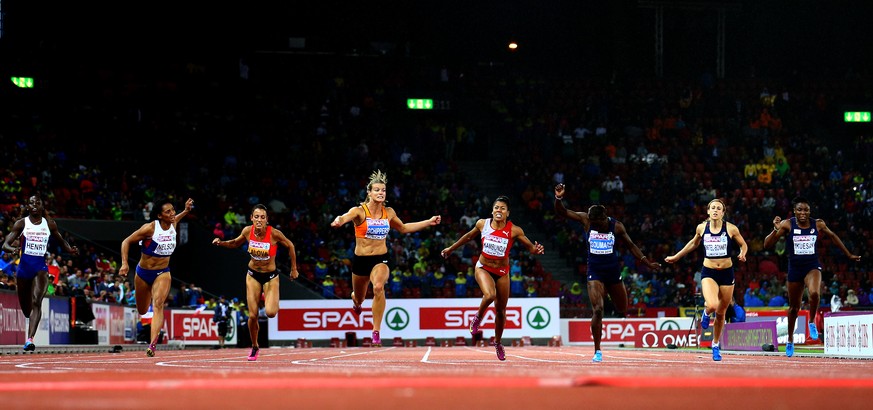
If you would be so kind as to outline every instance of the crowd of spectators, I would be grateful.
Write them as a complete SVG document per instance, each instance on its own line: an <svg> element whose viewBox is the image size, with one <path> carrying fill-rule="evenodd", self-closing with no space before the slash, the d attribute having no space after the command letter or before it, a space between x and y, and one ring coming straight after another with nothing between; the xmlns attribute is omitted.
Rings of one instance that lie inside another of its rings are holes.
<svg viewBox="0 0 873 410"><path fill-rule="evenodd" d="M862 99L870 84L792 78L715 80L628 78L591 79L550 77L494 68L460 67L449 69L404 61L347 57L251 56L229 71L218 61L191 61L141 69L81 64L78 81L43 90L19 90L14 103L4 103L0 129L2 168L0 175L0 224L7 233L28 194L41 192L53 216L144 221L156 197L184 198L201 192L193 219L218 237L234 237L245 224L251 206L263 202L272 212L270 220L295 242L302 277L324 297L347 298L354 241L352 230L326 230L331 219L362 198L367 176L376 168L389 172L389 206L396 205L404 222L439 213L444 222L434 229L389 238L394 267L388 289L390 297L481 297L470 272L479 251L474 240L445 262L438 254L448 240L467 232L472 221L488 215L495 192L481 192L475 177L459 171L458 161L493 161L504 186L518 201L514 208L548 233L547 252L558 252L575 276L558 280L527 252L513 249L512 294L517 297L560 296L566 316L586 316L584 233L572 225L554 223L552 187L559 181L572 187L566 200L575 207L603 203L651 259L661 260L683 244L694 225L706 218L703 206L713 197L725 198L729 207L726 219L737 225L750 245L749 262L737 265L737 301L769 304L784 294L784 258L777 249L761 249L773 215L789 216L791 198L801 194L815 203L813 217L822 218L862 260L853 264L823 243L824 304L836 293L844 300L851 289L863 307L871 296L870 252L873 247L869 186L873 138L840 127L832 117L839 104ZM86 293L96 300L130 304L130 286L115 275L114 258L88 247L87 238L66 237L85 251L75 258L56 254L55 295ZM691 257L652 273L624 254L624 274L632 305L639 307L694 305L701 258ZM184 272L174 273L173 306L207 306L211 297L208 284L184 283ZM451 99L451 109L422 113L405 111L404 98L421 89ZM496 144L507 145L505 158L480 158L477 152ZM122 140L137 147L131 150L104 141Z"/></svg>

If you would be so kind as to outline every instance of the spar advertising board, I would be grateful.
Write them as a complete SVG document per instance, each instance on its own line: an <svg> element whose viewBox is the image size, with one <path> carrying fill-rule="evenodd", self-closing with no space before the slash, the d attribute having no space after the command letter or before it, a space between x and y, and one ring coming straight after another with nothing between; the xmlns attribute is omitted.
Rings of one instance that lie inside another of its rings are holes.
<svg viewBox="0 0 873 410"><path fill-rule="evenodd" d="M334 337L344 338L347 332L355 332L359 338L371 336L373 318L371 306L372 300L364 301L362 314L358 316L353 312L350 300L281 300L278 315L268 321L270 340L295 340L302 337L311 340L328 340ZM481 298L461 298L457 299L389 299L383 315L381 330L383 339L397 336L407 339L424 339L428 337L449 338L460 336L470 336L469 329L470 322L477 312ZM520 338L524 336L535 338L548 338L560 334L559 298L510 298L506 311L504 338ZM485 337L490 337L494 332L495 310L490 306L479 325Z"/></svg>
<svg viewBox="0 0 873 410"><path fill-rule="evenodd" d="M664 317L660 318L603 318L601 325L602 330L601 337L601 343L607 345L616 345L620 344L635 345L638 341L650 344L664 344L677 342L679 337L684 343L695 344L699 342L696 336L691 341L688 335L695 333L691 328L693 318ZM561 333L567 345L593 345L593 338L591 330L591 318L585 319L562 319L561 324L562 329ZM670 342L661 341L660 334L652 333L643 340L643 335L655 331L673 331ZM659 336L658 341L647 337Z"/></svg>

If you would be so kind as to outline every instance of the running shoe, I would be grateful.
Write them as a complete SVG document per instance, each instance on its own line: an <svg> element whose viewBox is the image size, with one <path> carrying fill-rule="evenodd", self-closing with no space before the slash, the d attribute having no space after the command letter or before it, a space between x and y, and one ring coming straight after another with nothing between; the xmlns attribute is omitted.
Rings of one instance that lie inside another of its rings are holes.
<svg viewBox="0 0 873 410"><path fill-rule="evenodd" d="M602 362L602 353L600 350L596 350L592 360L593 363L598 363Z"/></svg>
<svg viewBox="0 0 873 410"><path fill-rule="evenodd" d="M371 346L376 347L381 347L382 345L379 331L373 331L372 334Z"/></svg>
<svg viewBox="0 0 873 410"><path fill-rule="evenodd" d="M352 292L351 295L353 303L353 310L356 315L360 315L362 312L362 306L354 303L354 292Z"/></svg>
<svg viewBox="0 0 873 410"><path fill-rule="evenodd" d="M816 340L820 337L819 336L815 323L809 323L809 331L810 339L812 340Z"/></svg>
<svg viewBox="0 0 873 410"><path fill-rule="evenodd" d="M794 354L794 347L793 343L788 343L787 342L785 351L787 357L792 357Z"/></svg>
<svg viewBox="0 0 873 410"><path fill-rule="evenodd" d="M709 328L710 320L710 315L704 313L704 314L701 321L701 328L703 329L707 329Z"/></svg>
<svg viewBox="0 0 873 410"><path fill-rule="evenodd" d="M24 345L23 346L23 351L33 351L35 350L35 346L31 339L28 339Z"/></svg>
<svg viewBox="0 0 873 410"><path fill-rule="evenodd" d="M150 357L155 357L156 345L153 343L149 345L146 351L147 356Z"/></svg>
<svg viewBox="0 0 873 410"><path fill-rule="evenodd" d="M249 361L255 361L258 359L259 355L259 347L252 347L251 353L250 354L247 359Z"/></svg>
<svg viewBox="0 0 873 410"><path fill-rule="evenodd" d="M495 345L497 358L501 361L505 361L505 351L503 346L502 343L496 343Z"/></svg>
<svg viewBox="0 0 873 410"><path fill-rule="evenodd" d="M720 347L718 346L713 346L712 349L712 356L714 361L720 361L722 360L722 356L720 354Z"/></svg>
<svg viewBox="0 0 873 410"><path fill-rule="evenodd" d="M474 316L473 320L471 322L470 327L470 331L472 335L475 335L479 330L480 320L478 316Z"/></svg>

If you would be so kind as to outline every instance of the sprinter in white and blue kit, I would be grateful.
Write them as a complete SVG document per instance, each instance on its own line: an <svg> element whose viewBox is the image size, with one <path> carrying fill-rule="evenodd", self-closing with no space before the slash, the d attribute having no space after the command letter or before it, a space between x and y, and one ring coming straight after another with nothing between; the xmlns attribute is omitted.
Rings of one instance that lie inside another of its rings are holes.
<svg viewBox="0 0 873 410"><path fill-rule="evenodd" d="M153 221L146 223L126 238L121 245L121 264L118 270L119 275L126 277L129 271L129 251L132 245L139 242L142 246L141 257L136 267L135 288L135 296L138 313L144 316L152 305L153 313L150 340L146 353L150 358L154 356L164 322L163 308L171 287L170 258L177 245L177 224L193 209L194 199L188 198L183 211L177 214L174 206L170 200L157 201L152 211Z"/></svg>
<svg viewBox="0 0 873 410"><path fill-rule="evenodd" d="M33 342L42 315L41 306L47 290L49 281L46 259L50 238L56 240L67 253L78 254L78 248L69 244L59 232L55 221L46 215L42 199L37 194L29 197L24 209L28 215L16 221L11 231L6 237L2 247L4 251L14 255L20 254L20 259L16 275L17 291L21 311L28 320L27 338L23 347L23 351L34 351L36 347Z"/></svg>
<svg viewBox="0 0 873 410"><path fill-rule="evenodd" d="M695 249L702 243L704 255L703 266L701 270L701 286L705 304L701 327L708 329L712 313L716 314L713 332L712 349L712 357L714 361L721 361L720 348L720 337L725 323L726 313L733 299L735 280L732 258L738 246L737 260L745 263L748 247L737 226L725 220L727 208L722 199L716 198L709 202L706 209L709 218L696 226L694 237L678 252L665 258L666 263L674 263Z"/></svg>

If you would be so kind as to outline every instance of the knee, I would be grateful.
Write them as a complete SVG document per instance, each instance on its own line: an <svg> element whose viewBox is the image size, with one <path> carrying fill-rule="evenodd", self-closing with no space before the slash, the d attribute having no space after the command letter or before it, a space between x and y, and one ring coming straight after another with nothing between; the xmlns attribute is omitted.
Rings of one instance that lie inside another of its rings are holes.
<svg viewBox="0 0 873 410"><path fill-rule="evenodd" d="M273 318L277 315L278 311L278 308L274 308L276 309L265 309L266 316L269 318Z"/></svg>
<svg viewBox="0 0 873 410"><path fill-rule="evenodd" d="M709 312L718 311L720 307L720 304L717 300L715 303L707 302L705 304L705 310Z"/></svg>
<svg viewBox="0 0 873 410"><path fill-rule="evenodd" d="M375 295L384 296L384 284L374 284L373 289L374 296Z"/></svg>
<svg viewBox="0 0 873 410"><path fill-rule="evenodd" d="M483 301L487 302L488 304L493 303L496 299L496 294L492 291L486 291L488 292L483 292Z"/></svg>
<svg viewBox="0 0 873 410"><path fill-rule="evenodd" d="M593 317L598 319L602 319L604 314L604 310L603 305L596 305L592 306Z"/></svg>

